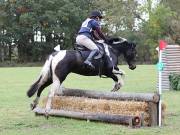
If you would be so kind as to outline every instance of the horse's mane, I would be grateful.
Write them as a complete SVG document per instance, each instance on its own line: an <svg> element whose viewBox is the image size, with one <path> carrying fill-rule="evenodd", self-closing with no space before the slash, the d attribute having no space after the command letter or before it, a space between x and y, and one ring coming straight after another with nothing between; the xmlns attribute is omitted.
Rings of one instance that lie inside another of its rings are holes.
<svg viewBox="0 0 180 135"><path fill-rule="evenodd" d="M132 44L131 43L127 41L127 39L119 37L114 37L116 38L110 38L108 46L109 44L110 47L108 48L112 49L110 50L117 54L123 53L125 51L130 47L131 47Z"/></svg>
<svg viewBox="0 0 180 135"><path fill-rule="evenodd" d="M120 37L112 37L114 38L110 38L108 42L109 42L109 45L114 45L123 43L127 41L127 39Z"/></svg>

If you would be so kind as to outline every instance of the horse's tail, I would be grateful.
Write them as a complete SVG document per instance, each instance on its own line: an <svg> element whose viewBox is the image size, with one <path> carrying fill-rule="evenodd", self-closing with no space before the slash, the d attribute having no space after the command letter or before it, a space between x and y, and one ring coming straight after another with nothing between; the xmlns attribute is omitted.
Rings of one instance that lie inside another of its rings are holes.
<svg viewBox="0 0 180 135"><path fill-rule="evenodd" d="M49 84L48 85L46 84L48 80L50 80L52 77L51 68L51 64L53 57L51 54L48 59L46 61L41 71L39 78L32 84L30 88L27 92L27 96L30 97L32 97L36 92L37 91L44 85L48 86Z"/></svg>

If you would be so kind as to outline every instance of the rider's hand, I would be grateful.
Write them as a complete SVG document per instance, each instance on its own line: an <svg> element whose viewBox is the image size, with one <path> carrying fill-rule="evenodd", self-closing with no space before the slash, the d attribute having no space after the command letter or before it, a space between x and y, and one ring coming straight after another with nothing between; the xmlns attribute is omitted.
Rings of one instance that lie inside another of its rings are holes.
<svg viewBox="0 0 180 135"><path fill-rule="evenodd" d="M112 44L112 41L108 38L107 38L103 41L107 44Z"/></svg>

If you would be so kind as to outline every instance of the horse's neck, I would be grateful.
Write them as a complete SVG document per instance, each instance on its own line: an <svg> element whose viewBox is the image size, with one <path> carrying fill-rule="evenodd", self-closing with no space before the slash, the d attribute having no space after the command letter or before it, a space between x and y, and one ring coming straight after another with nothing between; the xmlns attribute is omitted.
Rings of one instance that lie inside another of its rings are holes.
<svg viewBox="0 0 180 135"><path fill-rule="evenodd" d="M111 53L117 57L121 56L119 55L123 53L124 52L119 52L119 50L117 48L110 46L109 49Z"/></svg>

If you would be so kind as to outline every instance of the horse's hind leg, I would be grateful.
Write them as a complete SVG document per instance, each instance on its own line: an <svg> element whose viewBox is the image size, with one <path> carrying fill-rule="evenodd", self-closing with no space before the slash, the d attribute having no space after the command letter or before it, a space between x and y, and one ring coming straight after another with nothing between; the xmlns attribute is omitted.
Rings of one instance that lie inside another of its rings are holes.
<svg viewBox="0 0 180 135"><path fill-rule="evenodd" d="M37 92L37 97L36 95L35 101L34 99L32 104L31 102L31 108L33 111L34 107L35 109L37 105L38 105L41 94L44 89L45 88L51 84L52 82L52 80L51 79L47 79L49 80L39 88Z"/></svg>
<svg viewBox="0 0 180 135"><path fill-rule="evenodd" d="M53 83L51 89L49 93L48 98L46 105L45 111L45 115L48 119L48 116L52 106L52 100L55 94L55 92L60 91L61 94L62 92L61 85L65 79L68 74L69 73L65 67L66 66L63 66L60 68L57 66L55 71L53 75Z"/></svg>
<svg viewBox="0 0 180 135"><path fill-rule="evenodd" d="M52 106L52 100L54 96L55 92L56 91L60 89L60 82L58 78L57 77L53 77L53 81L50 91L48 95L48 97L45 110L45 116L48 117L50 111Z"/></svg>

